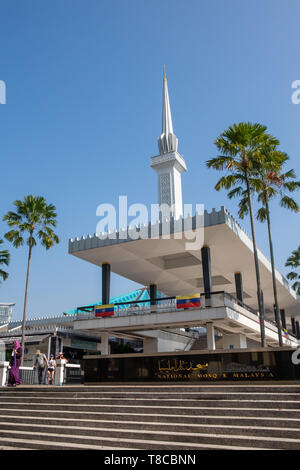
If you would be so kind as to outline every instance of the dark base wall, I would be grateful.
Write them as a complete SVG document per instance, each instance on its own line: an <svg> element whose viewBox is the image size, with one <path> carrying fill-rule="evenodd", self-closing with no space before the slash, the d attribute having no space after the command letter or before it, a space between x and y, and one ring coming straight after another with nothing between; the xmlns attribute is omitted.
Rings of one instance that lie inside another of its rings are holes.
<svg viewBox="0 0 300 470"><path fill-rule="evenodd" d="M291 358L293 350L269 350L241 351L234 352L229 351L214 353L201 353L189 354L183 353L142 356L138 355L122 357L110 357L84 360L85 382L98 382L129 381L174 382L234 381L253 380L300 380L300 365L293 365Z"/></svg>

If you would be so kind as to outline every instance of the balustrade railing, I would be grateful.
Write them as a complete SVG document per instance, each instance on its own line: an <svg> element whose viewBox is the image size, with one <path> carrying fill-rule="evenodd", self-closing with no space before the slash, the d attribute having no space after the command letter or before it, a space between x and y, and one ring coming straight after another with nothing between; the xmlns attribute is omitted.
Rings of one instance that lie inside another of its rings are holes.
<svg viewBox="0 0 300 470"><path fill-rule="evenodd" d="M154 313L159 313L174 312L179 310L176 301L176 297L168 297L164 298L155 299L157 305L149 305L150 300L144 301L137 301L119 304L115 304L114 309L113 318L137 315L144 315ZM216 292L212 292L208 294L202 293L200 295L200 308L202 309L228 306L228 301L241 307L248 312L254 315L258 318L258 311L239 300L233 295L224 291L218 291ZM79 320L95 319L95 314L90 306L90 311L82 312L78 312L76 319ZM269 326L277 328L276 322L270 319L265 318L265 323L269 323ZM124 308L124 304L129 306ZM194 308L189 306L189 310ZM97 316L98 320L102 316ZM193 309L199 309L198 306ZM293 335L289 332L292 337Z"/></svg>
<svg viewBox="0 0 300 470"><path fill-rule="evenodd" d="M83 383L84 373L81 368L81 364L75 364L65 363L65 361L58 361L57 367L55 372L55 376L54 383L58 385L74 383ZM33 385L38 384L38 375L37 368L33 367L22 367L22 365L19 369L19 376L22 381L22 385ZM8 382L9 372L10 367L8 362L0 362L0 386L6 386ZM48 382L48 376L46 376L46 385Z"/></svg>
<svg viewBox="0 0 300 470"><path fill-rule="evenodd" d="M131 302L119 304L115 304L114 309L113 317L122 317L134 315L143 315L149 313L162 313L175 311L179 310L177 306L176 297L166 297L168 298L156 299L156 305L149 305L149 300L143 304L139 304L136 302ZM239 305L255 315L258 315L256 311L242 302L238 301L234 296L224 291L220 291L216 292L212 292L208 295L204 293L200 294L200 299L201 309L215 307L224 307L227 299ZM91 311L78 311L76 318L78 320L95 319L95 314L93 310ZM124 304L129 306L124 308ZM199 307L194 307L195 309L199 309ZM97 318L101 318L101 316L97 316Z"/></svg>
<svg viewBox="0 0 300 470"><path fill-rule="evenodd" d="M67 364L69 363L65 364L64 373L64 384L79 383L83 383L84 379L84 373L82 369L80 364Z"/></svg>

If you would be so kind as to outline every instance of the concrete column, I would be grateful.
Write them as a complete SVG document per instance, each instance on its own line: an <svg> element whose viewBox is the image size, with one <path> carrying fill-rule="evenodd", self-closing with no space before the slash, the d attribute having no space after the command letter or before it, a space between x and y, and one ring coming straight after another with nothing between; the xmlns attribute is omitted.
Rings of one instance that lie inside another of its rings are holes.
<svg viewBox="0 0 300 470"><path fill-rule="evenodd" d="M64 374L66 362L65 360L57 360L56 363L55 379L54 380L55 385L57 385L62 386L64 382Z"/></svg>
<svg viewBox="0 0 300 470"><path fill-rule="evenodd" d="M235 272L234 277L235 275L235 277L236 297L238 301L243 302L243 289L242 276L241 272Z"/></svg>
<svg viewBox="0 0 300 470"><path fill-rule="evenodd" d="M216 349L215 342L215 329L213 325L213 323L207 323L205 327L206 327L207 339L207 349L210 350L214 350Z"/></svg>
<svg viewBox="0 0 300 470"><path fill-rule="evenodd" d="M58 347L58 339L56 335L55 335L51 337L50 350L50 354L54 354L55 359L60 351ZM50 356L49 354L48 359Z"/></svg>
<svg viewBox="0 0 300 470"><path fill-rule="evenodd" d="M275 324L276 322L276 306L277 305L273 304L274 318Z"/></svg>
<svg viewBox="0 0 300 470"><path fill-rule="evenodd" d="M203 279L204 288L205 296L206 299L210 299L211 295L210 294L212 290L211 268L211 262L210 249L209 247L204 245L201 250L202 261Z"/></svg>
<svg viewBox="0 0 300 470"><path fill-rule="evenodd" d="M295 318L293 317L291 317L291 320L292 332L295 336L296 334L296 329Z"/></svg>
<svg viewBox="0 0 300 470"><path fill-rule="evenodd" d="M300 339L300 332L299 321L296 321L295 326L296 324L296 335L297 339Z"/></svg>
<svg viewBox="0 0 300 470"><path fill-rule="evenodd" d="M48 359L50 358L51 350L51 335L48 340L48 346L47 355Z"/></svg>
<svg viewBox="0 0 300 470"><path fill-rule="evenodd" d="M102 266L102 304L104 305L109 304L110 298L110 277L111 267L109 263L103 263Z"/></svg>
<svg viewBox="0 0 300 470"><path fill-rule="evenodd" d="M0 387L1 387L5 386L6 382L7 372L9 364L9 362L5 361L4 362L0 362Z"/></svg>
<svg viewBox="0 0 300 470"><path fill-rule="evenodd" d="M110 335L106 332L101 332L101 340L100 347L101 355L106 355L110 354L109 336Z"/></svg>
<svg viewBox="0 0 300 470"><path fill-rule="evenodd" d="M240 349L247 348L247 339L245 335L238 333L234 333L236 334L224 334L223 337L223 349Z"/></svg>
<svg viewBox="0 0 300 470"><path fill-rule="evenodd" d="M143 337L143 352L146 353L154 353L158 352L158 338L145 337L144 339Z"/></svg>
<svg viewBox="0 0 300 470"><path fill-rule="evenodd" d="M284 309L280 309L280 314L281 318L282 328L286 329L286 322L285 311Z"/></svg>
<svg viewBox="0 0 300 470"><path fill-rule="evenodd" d="M155 284L150 284L149 288L150 300L150 304L152 305L156 305L157 303L157 301L155 300L157 297L157 285Z"/></svg>

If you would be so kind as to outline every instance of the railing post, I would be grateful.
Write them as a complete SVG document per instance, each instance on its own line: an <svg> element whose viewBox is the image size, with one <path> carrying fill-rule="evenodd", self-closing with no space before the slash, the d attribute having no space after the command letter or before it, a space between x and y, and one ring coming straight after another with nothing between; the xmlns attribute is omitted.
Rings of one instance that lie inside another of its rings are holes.
<svg viewBox="0 0 300 470"><path fill-rule="evenodd" d="M9 362L5 361L4 362L0 362L0 387L1 387L5 386L6 382L7 370L8 370Z"/></svg>
<svg viewBox="0 0 300 470"><path fill-rule="evenodd" d="M55 381L55 385L62 386L64 382L64 374L66 362L66 360L57 360L56 363L55 378L54 383Z"/></svg>

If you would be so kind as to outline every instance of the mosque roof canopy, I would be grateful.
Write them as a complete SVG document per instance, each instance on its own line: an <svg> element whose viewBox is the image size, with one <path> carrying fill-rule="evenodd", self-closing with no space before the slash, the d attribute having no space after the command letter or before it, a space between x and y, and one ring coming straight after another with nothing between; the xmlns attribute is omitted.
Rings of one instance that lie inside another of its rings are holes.
<svg viewBox="0 0 300 470"><path fill-rule="evenodd" d="M202 271L201 248L204 244L209 246L211 251L211 266L213 291L225 291L235 295L235 282L234 275L237 271L242 273L244 294L244 302L252 308L257 309L257 293L252 241L250 237L223 206L219 211L205 212L199 224L196 217L190 217L192 229L184 229L186 220L181 219L178 226L178 221L171 220L171 234L169 239L164 239L162 224L158 223L154 226L150 224L140 228L140 239L131 239L131 231L128 227L125 232L115 232L112 238L104 238L96 235L69 240L69 253L79 258L101 267L103 263L110 263L112 272L145 286L155 283L160 291L168 296L179 295L186 295L204 291ZM265 255L260 250L258 254L266 317L274 319L273 306L274 302L272 285L271 264ZM284 308L287 315L300 315L300 300L285 278L276 270L276 278L280 308ZM192 241L187 239L192 234L198 234L202 244L195 249L187 248ZM156 238L151 237L152 233L157 234ZM148 231L148 238L144 237Z"/></svg>

